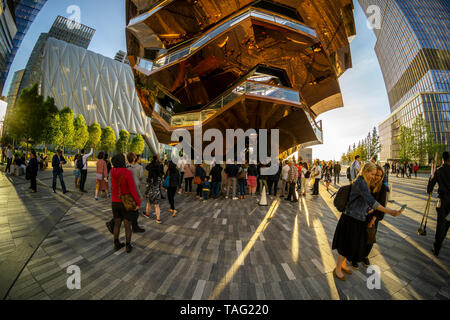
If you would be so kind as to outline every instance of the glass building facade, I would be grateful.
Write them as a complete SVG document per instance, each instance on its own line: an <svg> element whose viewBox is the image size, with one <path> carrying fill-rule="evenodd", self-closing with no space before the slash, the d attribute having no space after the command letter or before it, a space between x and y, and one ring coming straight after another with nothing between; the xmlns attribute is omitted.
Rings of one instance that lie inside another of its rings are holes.
<svg viewBox="0 0 450 320"><path fill-rule="evenodd" d="M47 1L47 0L12 0L7 1L11 8L14 13L14 18L16 23L17 31L12 41L12 49L9 53L6 58L6 62L5 66L0 69L0 89L2 90L5 82L8 76L9 69L12 64L16 54L26 34L37 15Z"/></svg>
<svg viewBox="0 0 450 320"><path fill-rule="evenodd" d="M450 140L449 105L450 83L450 0L358 0L369 18L373 18L372 6L377 6L381 15L381 29L373 29L377 37L375 49L383 75L390 103L391 116L379 126L381 142L384 147L381 156L381 160L394 159L398 158L397 138L400 125L410 126L417 116L422 114L432 129L438 143L448 145Z"/></svg>

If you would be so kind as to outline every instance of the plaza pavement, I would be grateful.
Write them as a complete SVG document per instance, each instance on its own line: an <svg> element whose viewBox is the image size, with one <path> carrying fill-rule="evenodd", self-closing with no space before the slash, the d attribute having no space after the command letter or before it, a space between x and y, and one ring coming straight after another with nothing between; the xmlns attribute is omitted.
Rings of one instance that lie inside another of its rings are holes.
<svg viewBox="0 0 450 320"><path fill-rule="evenodd" d="M140 218L140 225L146 229L146 233L133 235L134 250L129 255L123 250L114 253L112 237L104 225L111 216L111 202L103 198L96 202L93 196L95 173L91 170L88 175L87 189L91 193L83 194L75 191L63 196L60 190L55 196L51 189L51 171L46 171L39 175L38 194L29 194L28 183L22 177L8 178L0 173L0 297L13 300L68 299L227 299L274 300L293 299L450 299L450 245L448 237L438 259L430 251L434 238L436 214L433 206L430 215L426 237L417 236L417 231L426 202L426 178L410 179L392 178L394 203L388 205L395 209L405 202L409 207L402 216L395 218L388 215L380 226L370 260L381 269L381 289L368 290L366 269L362 266L343 283L332 276L336 253L330 249L339 214L332 205L332 201L324 186L320 186L320 197L312 197L309 192L297 205L275 197L269 197L269 206L259 206L256 198L248 197L244 200L209 200L205 204L191 195L176 195L176 204L179 214L175 219L170 214L167 200L162 200L162 225L157 225L154 219ZM67 268L72 264L81 268L81 290L67 289ZM67 168L65 181L70 190L74 190L71 171Z"/></svg>

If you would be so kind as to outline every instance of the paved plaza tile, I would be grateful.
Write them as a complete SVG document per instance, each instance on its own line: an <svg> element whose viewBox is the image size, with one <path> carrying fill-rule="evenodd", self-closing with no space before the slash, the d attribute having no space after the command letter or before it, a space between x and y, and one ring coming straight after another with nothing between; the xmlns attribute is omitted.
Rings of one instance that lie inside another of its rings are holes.
<svg viewBox="0 0 450 320"><path fill-rule="evenodd" d="M190 300L223 299L277 300L294 299L450 299L450 253L448 240L437 259L430 250L434 237L436 211L431 209L427 237L417 236L417 230L426 203L425 178L411 179L392 178L394 202L389 205L394 208L407 202L408 208L402 216L395 218L387 215L379 228L377 242L371 253L370 261L381 269L381 288L370 290L367 286L368 271L361 265L344 283L337 280L332 273L337 253L331 250L331 243L340 213L334 209L330 195L321 184L320 197L313 197L309 193L296 204L269 195L269 206L258 206L258 197L248 197L244 200L208 200L205 204L191 195L176 195L176 204L179 214L174 218L170 215L168 201L163 199L161 208L163 225L156 224L155 218L139 218L141 226L146 229L146 233L133 235L134 250L129 254L122 250L114 253L112 237L104 225L111 217L111 200L103 199L95 200L92 194L69 193L67 197L60 192L54 194L48 186L51 180L49 172L45 172L41 178L37 194L29 194L27 182L21 178L10 180L0 173L0 273L6 272L0 284L8 299L58 300L107 299L186 299ZM81 273L81 290L67 289L67 268L72 265L80 266ZM94 190L94 172L89 172L87 190ZM72 186L72 177L68 173L66 183ZM123 227L120 235L124 242Z"/></svg>

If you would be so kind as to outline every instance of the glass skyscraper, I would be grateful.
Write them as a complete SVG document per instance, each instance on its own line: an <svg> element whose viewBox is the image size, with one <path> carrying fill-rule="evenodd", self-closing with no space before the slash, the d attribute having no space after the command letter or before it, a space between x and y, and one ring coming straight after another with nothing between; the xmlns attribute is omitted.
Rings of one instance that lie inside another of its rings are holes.
<svg viewBox="0 0 450 320"><path fill-rule="evenodd" d="M3 86L6 80L8 75L9 69L12 64L16 54L26 34L35 18L44 5L48 0L9 0L7 2L10 8L13 13L14 17L16 23L17 31L12 41L12 49L6 57L6 65L0 69L0 91L3 90Z"/></svg>
<svg viewBox="0 0 450 320"><path fill-rule="evenodd" d="M419 115L423 115L436 137L437 142L448 145L450 140L450 25L450 0L358 0L369 18L372 18L378 7L381 15L381 29L373 29L377 37L375 48L383 75L390 103L391 115L379 127L382 146L381 160L394 159L398 158L398 147L397 140L400 126L410 126Z"/></svg>

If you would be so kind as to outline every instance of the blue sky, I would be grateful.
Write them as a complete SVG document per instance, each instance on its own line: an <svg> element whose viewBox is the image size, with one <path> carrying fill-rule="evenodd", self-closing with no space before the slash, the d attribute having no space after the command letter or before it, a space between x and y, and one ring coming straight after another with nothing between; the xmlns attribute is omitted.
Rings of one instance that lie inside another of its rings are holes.
<svg viewBox="0 0 450 320"><path fill-rule="evenodd" d="M340 159L341 154L346 151L349 145L362 139L376 126L389 115L389 105L382 75L374 50L376 38L372 30L367 27L365 16L357 1L355 1L355 19L357 31L357 35L351 44L353 68L346 71L339 80L344 101L344 108L334 110L319 116L318 120L323 120L324 136L324 144L313 148L313 157L327 160ZM25 68L28 59L36 41L41 33L48 31L58 15L70 17L70 13L67 12L68 7L75 4L81 8L81 22L97 30L88 49L108 57L113 57L118 50L126 50L125 29L125 0L49 0L38 15L23 41L12 66L2 95L7 95L10 82L15 71ZM0 119L4 117L5 104L0 103Z"/></svg>

